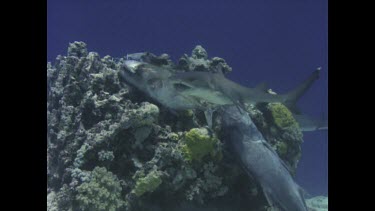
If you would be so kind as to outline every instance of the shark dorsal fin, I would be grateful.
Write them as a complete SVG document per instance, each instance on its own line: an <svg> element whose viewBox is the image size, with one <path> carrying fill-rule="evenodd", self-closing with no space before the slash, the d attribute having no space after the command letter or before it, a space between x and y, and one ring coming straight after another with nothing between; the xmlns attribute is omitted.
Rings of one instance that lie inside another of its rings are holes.
<svg viewBox="0 0 375 211"><path fill-rule="evenodd" d="M284 104L292 113L297 114L302 114L301 110L298 108L296 104L288 102L284 103Z"/></svg>
<svg viewBox="0 0 375 211"><path fill-rule="evenodd" d="M255 88L261 91L268 92L267 85L265 82L261 82L263 83L259 83Z"/></svg>

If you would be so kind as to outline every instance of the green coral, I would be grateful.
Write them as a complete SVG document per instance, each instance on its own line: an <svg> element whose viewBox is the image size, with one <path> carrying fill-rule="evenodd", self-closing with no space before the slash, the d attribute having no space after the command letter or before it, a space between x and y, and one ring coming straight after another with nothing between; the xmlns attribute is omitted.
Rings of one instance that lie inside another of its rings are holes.
<svg viewBox="0 0 375 211"><path fill-rule="evenodd" d="M176 133L172 132L168 134L168 138L172 141L178 141L179 139L179 135Z"/></svg>
<svg viewBox="0 0 375 211"><path fill-rule="evenodd" d="M195 161L200 161L203 157L209 154L213 157L215 157L219 159L222 157L220 152L216 151L216 147L218 143L218 139L215 137L213 137L208 134L208 130L205 128L193 128L185 134L184 138L182 139L183 143L181 149L186 160L190 161L197 160Z"/></svg>
<svg viewBox="0 0 375 211"><path fill-rule="evenodd" d="M114 175L103 167L97 167L90 173L91 179L83 183L77 187L77 192L76 199L79 205L80 210L87 210L110 211L114 211L118 209L123 206L124 202L121 198L121 193L122 189L119 181L116 175Z"/></svg>
<svg viewBox="0 0 375 211"><path fill-rule="evenodd" d="M152 192L157 189L162 182L162 181L161 177L162 173L161 171L154 170L152 171L144 177L138 179L136 182L135 189L134 187L133 191L138 197L143 195L144 193L148 192Z"/></svg>
<svg viewBox="0 0 375 211"><path fill-rule="evenodd" d="M277 152L281 155L286 155L288 151L288 147L287 143L283 142L278 142L276 145L277 149Z"/></svg>
<svg viewBox="0 0 375 211"><path fill-rule="evenodd" d="M271 103L267 105L269 106L268 107L271 112L274 122L278 127L282 129L287 128L293 126L298 126L298 124L294 118L292 114L287 107L280 103Z"/></svg>
<svg viewBox="0 0 375 211"><path fill-rule="evenodd" d="M192 117L194 115L194 111L191 109L186 110L184 112L184 116L188 117Z"/></svg>

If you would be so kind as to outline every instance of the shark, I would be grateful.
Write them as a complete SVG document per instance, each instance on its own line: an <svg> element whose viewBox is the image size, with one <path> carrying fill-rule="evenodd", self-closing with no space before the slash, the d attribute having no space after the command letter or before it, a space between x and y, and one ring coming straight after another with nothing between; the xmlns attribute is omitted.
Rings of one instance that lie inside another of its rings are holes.
<svg viewBox="0 0 375 211"><path fill-rule="evenodd" d="M166 107L173 110L201 109L204 109L203 104L199 99L186 95L181 94L179 90L179 85L170 80L173 76L174 70L168 66L159 66L151 64L146 62L142 62L135 60L125 60L123 67L119 72L119 74L124 81L129 85L136 88L156 101Z"/></svg>
<svg viewBox="0 0 375 211"><path fill-rule="evenodd" d="M245 111L238 111L242 109L232 105L230 106L224 106L221 110L223 139L230 147L239 162L247 174L254 178L263 191L269 205L274 208L276 207L284 211L308 211L305 201L303 189L295 182L287 166L265 139L259 131L249 116Z"/></svg>
<svg viewBox="0 0 375 211"><path fill-rule="evenodd" d="M310 121L306 116L301 114L300 110L296 106L297 100L310 88L314 81L318 79L320 68L315 71L305 80L292 90L284 94L276 95L269 92L265 83L260 84L254 88L246 87L226 78L220 70L216 72L187 72L181 71L169 65L158 65L152 64L141 59L143 54L137 53L136 55L125 61L119 73L122 78L129 84L135 87L172 111L178 110L197 109L203 111L209 128L212 128L212 115L220 106L229 105L235 105L242 110L244 110L244 103L253 104L261 102L280 102L286 105L303 123L309 123L310 129L312 124L318 122Z"/></svg>
<svg viewBox="0 0 375 211"><path fill-rule="evenodd" d="M321 130L328 130L328 120L324 118L318 119L319 118L314 118L306 114L292 114L294 118L298 123L302 132L309 132Z"/></svg>
<svg viewBox="0 0 375 211"><path fill-rule="evenodd" d="M119 74L126 83L138 89L166 107L175 110L198 109L204 111L209 128L212 126L212 112L219 112L222 119L222 128L224 141L228 142L235 155L242 165L247 174L251 175L258 183L271 207L276 207L285 211L307 211L302 188L295 182L287 166L281 159L260 133L244 108L245 103L254 104L262 102L280 102L286 105L296 117L302 120L307 120L295 105L297 101L311 86L319 77L320 67L293 89L283 94L277 95L269 92L266 85L262 83L254 88L245 87L226 78L222 72L188 72L182 71L168 64L154 64L143 58L143 53L133 56L129 56L122 66ZM319 128L309 126L317 123L305 121L306 130Z"/></svg>
<svg viewBox="0 0 375 211"><path fill-rule="evenodd" d="M283 103L291 110L295 113L299 114L301 113L296 106L297 101L311 86L319 77L320 68L318 68L305 80L292 90L284 94L278 95L270 93L265 83L261 83L254 88L245 87L231 80L227 79L220 70L216 73L208 72L180 72L173 75L171 79L177 84L186 85L186 90L182 93L195 97L204 99L211 103L221 105L234 104L244 109L244 103L253 104L261 102L266 102L270 103L275 102L279 102ZM220 98L217 98L218 94L216 93L221 93ZM216 97L210 97L209 95L214 96Z"/></svg>

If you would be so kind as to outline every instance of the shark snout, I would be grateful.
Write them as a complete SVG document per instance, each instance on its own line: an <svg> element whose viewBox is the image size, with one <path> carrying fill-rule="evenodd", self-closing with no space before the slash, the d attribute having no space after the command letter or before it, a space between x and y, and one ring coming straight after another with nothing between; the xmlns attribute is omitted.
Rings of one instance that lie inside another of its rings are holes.
<svg viewBox="0 0 375 211"><path fill-rule="evenodd" d="M124 66L126 71L133 73L136 73L137 68L144 63L138 61L132 60L127 60L126 62L125 60Z"/></svg>

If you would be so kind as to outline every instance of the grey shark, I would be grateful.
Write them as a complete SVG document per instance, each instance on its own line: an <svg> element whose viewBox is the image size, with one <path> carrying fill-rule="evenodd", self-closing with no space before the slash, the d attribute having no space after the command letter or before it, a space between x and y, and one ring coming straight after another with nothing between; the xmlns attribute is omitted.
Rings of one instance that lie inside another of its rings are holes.
<svg viewBox="0 0 375 211"><path fill-rule="evenodd" d="M170 79L174 73L173 69L169 67L158 66L150 64L145 62L141 62L134 60L127 60L124 64L123 69L119 73L120 75L126 82L128 84L135 87L155 100L165 106L171 109L175 110L198 109L203 109L203 106L197 98L191 97L186 95L182 95L178 90L178 86Z"/></svg>
<svg viewBox="0 0 375 211"><path fill-rule="evenodd" d="M205 99L210 103L222 105L233 104L243 107L244 102L245 103L253 104L261 102L279 102L283 103L296 113L300 113L295 104L298 99L310 88L314 81L318 79L320 68L316 69L309 77L298 86L286 94L278 95L269 93L265 84L263 83L254 88L248 88L228 79L219 70L218 73L204 72L182 72L174 74L171 78L175 83L179 83L186 86L188 88L184 92L184 94L190 95L198 98ZM207 93L214 93L216 92L221 93L220 98L209 98Z"/></svg>
<svg viewBox="0 0 375 211"><path fill-rule="evenodd" d="M328 120L323 118L321 119L313 118L305 114L293 114L293 116L297 122L298 122L301 129L301 131L305 132L310 131L324 130L328 130Z"/></svg>
<svg viewBox="0 0 375 211"><path fill-rule="evenodd" d="M302 114L295 104L298 99L306 92L317 78L318 80L320 68L319 68L311 74L308 78L297 87L291 91L283 95L277 95L274 93L269 91L264 83L260 84L255 88L247 88L227 79L221 73L193 72L178 73L171 77L174 80L186 86L185 90L180 93L184 95L189 95L206 101L216 105L223 105L234 104L242 108L244 103L254 104L260 102L283 102L292 112L294 117L299 124L302 131L307 131L324 130L328 129L328 124L327 120L314 119L305 114Z"/></svg>
<svg viewBox="0 0 375 211"><path fill-rule="evenodd" d="M319 76L319 69L315 71L304 81L297 87L286 94L276 95L268 93L264 83L254 88L245 87L228 79L218 70L218 73L204 72L181 72L167 65L155 65L139 60L126 60L120 74L125 81L148 95L152 98L168 108L175 110L198 109L204 111L208 125L211 129L212 123L212 114L219 106L235 104L238 107L244 108L244 103L273 102L282 102L294 113L299 114L299 110L295 106L296 101L304 94ZM137 58L142 57L137 54Z"/></svg>
<svg viewBox="0 0 375 211"><path fill-rule="evenodd" d="M223 139L230 145L233 152L242 165L246 172L254 178L262 189L265 196L268 202L271 207L276 207L284 211L307 211L308 209L305 202L302 189L296 184L286 166L269 144L265 140L261 133L258 130L246 112L241 112L234 106L226 106L225 109L221 109L222 125L222 129L224 133Z"/></svg>

